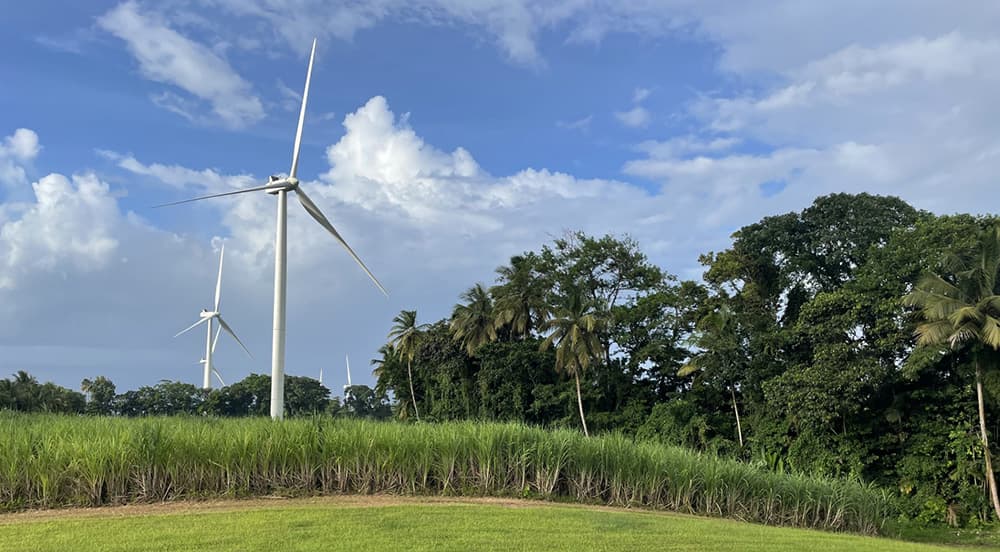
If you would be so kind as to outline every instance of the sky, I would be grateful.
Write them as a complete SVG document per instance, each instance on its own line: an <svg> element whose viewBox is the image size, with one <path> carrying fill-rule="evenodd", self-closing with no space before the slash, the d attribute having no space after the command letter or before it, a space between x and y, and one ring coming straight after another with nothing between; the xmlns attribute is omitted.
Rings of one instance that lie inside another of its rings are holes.
<svg viewBox="0 0 1000 552"><path fill-rule="evenodd" d="M334 240L291 200L289 207L287 372L318 377L337 392L346 381L345 356L350 355L355 383L372 383L369 366L399 310L415 308L424 323L446 317L464 288L496 280L494 270L513 254L535 249L570 230L631 235L656 264L683 278L700 278L699 254L728 247L730 233L765 216L806 208L817 196L837 192L889 194L936 213L996 213L996 175L1000 173L1000 3L887 0L880 2L657 0L197 0L64 2L37 0L4 6L0 64L7 78L0 88L0 376L24 369L41 379L77 389L81 379L106 374L123 390L168 379L199 383L205 336L200 331L173 338L211 304L220 249L226 249L221 313L254 354L249 360L232 340L220 340L215 363L227 380L270 371L275 197L257 192L154 210L156 204L251 186L288 171L310 44L319 40L298 175L304 188L390 292L385 299Z"/></svg>

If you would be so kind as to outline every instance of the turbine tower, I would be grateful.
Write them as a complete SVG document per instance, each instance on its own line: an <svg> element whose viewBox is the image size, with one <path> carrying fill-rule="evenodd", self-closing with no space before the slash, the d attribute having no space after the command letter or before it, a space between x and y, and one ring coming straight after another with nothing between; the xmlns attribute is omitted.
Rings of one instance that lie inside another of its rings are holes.
<svg viewBox="0 0 1000 552"><path fill-rule="evenodd" d="M212 365L212 358L220 333L224 330L235 339L252 359L252 356L247 348L221 316L220 309L222 272L224 256L224 244L220 252L220 261L213 310L202 309L198 321L175 335L175 338L193 329L200 324L207 322L206 350L205 357L199 362L204 365L203 378L203 389L211 389L211 375L214 373L221 383L222 377ZM217 319L219 323L219 327L213 338L213 323Z"/></svg>
<svg viewBox="0 0 1000 552"><path fill-rule="evenodd" d="M174 205L218 197L261 191L277 196L277 223L276 227L273 325L271 388L271 418L277 420L282 419L284 414L284 378L286 301L287 247L287 194L293 192L306 212L334 237L347 251L354 260L365 272L383 294L388 296L386 290L311 199L302 190L297 175L300 149L310 83L316 48L316 39L313 40L293 149L291 167L287 177L271 176L265 185L159 205L158 207Z"/></svg>

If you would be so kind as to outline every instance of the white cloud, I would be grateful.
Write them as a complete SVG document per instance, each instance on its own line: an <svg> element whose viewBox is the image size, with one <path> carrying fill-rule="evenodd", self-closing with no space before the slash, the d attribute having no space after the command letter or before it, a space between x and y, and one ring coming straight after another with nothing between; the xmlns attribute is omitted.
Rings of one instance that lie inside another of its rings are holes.
<svg viewBox="0 0 1000 552"><path fill-rule="evenodd" d="M117 241L110 229L116 210L114 199L110 197L108 187L92 174L76 175L71 179L59 174L50 174L33 184L36 202L22 210L16 219L5 222L0 229L0 258L4 259L2 287L15 287L19 274L36 269L50 270L62 265L85 271L100 269L106 265L117 246Z"/></svg>
<svg viewBox="0 0 1000 552"><path fill-rule="evenodd" d="M633 94L633 102L638 104L642 102L651 95L651 90L644 88L638 87L640 88L636 88Z"/></svg>
<svg viewBox="0 0 1000 552"><path fill-rule="evenodd" d="M191 188L199 188L215 193L220 193L232 189L251 186L255 183L252 176L246 175L225 176L213 169L194 170L177 165L167 165L156 163L146 165L140 162L133 156L106 150L96 150L99 155L115 163L121 168L131 173L152 177L157 181L178 189Z"/></svg>
<svg viewBox="0 0 1000 552"><path fill-rule="evenodd" d="M678 157L694 153L704 153L721 152L732 148L740 143L741 139L733 137L718 137L706 139L701 139L694 136L689 135L676 137L663 141L646 141L639 144L636 149L648 153L651 157L662 158Z"/></svg>
<svg viewBox="0 0 1000 552"><path fill-rule="evenodd" d="M512 63L537 68L546 64L538 46L539 34L550 29L568 29L568 42L598 42L608 33L613 31L659 35L669 31L682 29L691 18L672 9L687 4L687 0L656 0L637 3L602 0L590 1L566 0L371 0L367 2L333 3L320 0L214 0L215 4L232 13L263 19L269 23L274 32L295 50L301 53L307 53L308 40L302 37L330 37L349 41L359 32L373 27L383 20L416 21L432 25L466 25L481 28L485 37L493 42Z"/></svg>
<svg viewBox="0 0 1000 552"><path fill-rule="evenodd" d="M37 134L33 130L22 128L18 128L12 135L5 137L4 142L0 147L0 156L11 157L19 161L30 161L36 156L40 150Z"/></svg>
<svg viewBox="0 0 1000 552"><path fill-rule="evenodd" d="M40 150L37 134L30 129L18 128L12 135L5 137L0 146L0 185L11 187L19 187L27 184L27 174L23 165L28 164L36 157Z"/></svg>
<svg viewBox="0 0 1000 552"><path fill-rule="evenodd" d="M125 41L130 51L139 63L142 74L150 80L175 86L211 105L213 115L225 125L237 128L255 123L264 116L262 104L252 92L251 86L219 55L203 45L178 33L154 14L142 13L135 2L129 1L121 4L98 19L98 24L106 31ZM190 118L194 117L187 102L171 92L154 96L154 103Z"/></svg>
<svg viewBox="0 0 1000 552"><path fill-rule="evenodd" d="M579 130L584 132L588 130L593 119L593 115L588 115L579 119L571 121L557 121L556 124L557 127L569 130Z"/></svg>
<svg viewBox="0 0 1000 552"><path fill-rule="evenodd" d="M619 122L626 126L633 128L639 128L648 125L651 119L651 114L647 109L641 106L636 106L630 110L621 112L615 112L615 116Z"/></svg>
<svg viewBox="0 0 1000 552"><path fill-rule="evenodd" d="M762 183L781 182L784 188L770 202L770 212L801 208L816 196L839 191L863 191L901 196L917 206L932 210L982 212L987 209L977 197L989 193L999 166L993 152L1000 151L1000 140L994 135L1000 116L993 99L1000 93L1000 40L973 38L959 31L950 30L934 37L917 36L866 46L851 44L782 70L780 75L769 77L759 92L701 98L691 109L701 128L694 136L642 144L638 149L647 155L624 164L626 173L658 181L674 189L695 189L730 206L729 214L752 212ZM752 151L732 151L739 143L752 144Z"/></svg>

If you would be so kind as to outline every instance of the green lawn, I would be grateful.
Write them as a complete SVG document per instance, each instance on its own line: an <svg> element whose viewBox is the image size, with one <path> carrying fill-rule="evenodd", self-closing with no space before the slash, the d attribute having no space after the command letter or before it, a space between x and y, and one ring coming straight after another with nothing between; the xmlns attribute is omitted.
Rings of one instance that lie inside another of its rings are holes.
<svg viewBox="0 0 1000 552"><path fill-rule="evenodd" d="M8 552L149 550L168 551L229 550L339 550L362 551L403 550L561 550L579 552L592 550L747 551L897 551L950 550L945 547L790 528L780 528L671 514L532 503L519 504L430 502L376 498L369 505L353 500L326 499L283 501L271 505L258 502L211 507L197 506L138 509L117 508L49 514L15 514L0 516L0 550Z"/></svg>

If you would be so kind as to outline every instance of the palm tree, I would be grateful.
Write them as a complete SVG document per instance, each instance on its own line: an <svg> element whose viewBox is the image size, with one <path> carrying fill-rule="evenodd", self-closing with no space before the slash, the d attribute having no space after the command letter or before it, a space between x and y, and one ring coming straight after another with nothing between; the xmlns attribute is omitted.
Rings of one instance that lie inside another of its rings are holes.
<svg viewBox="0 0 1000 552"><path fill-rule="evenodd" d="M997 352L1000 347L1000 254L1000 225L983 232L978 254L964 258L952 255L944 261L944 274L927 273L920 279L915 288L904 300L906 304L920 308L923 321L916 329L917 346L936 347L946 346L951 353L962 352L969 354L975 368L975 379L981 440L985 459L985 469L991 500L996 514L1000 519L1000 502L993 470L986 426L982 379L984 365L997 362Z"/></svg>
<svg viewBox="0 0 1000 552"><path fill-rule="evenodd" d="M403 310L393 320L393 325L388 337L392 346L402 358L406 359L411 401L413 405L415 416L419 423L420 417L413 385L412 370L412 363L427 325L418 325L416 321L416 310Z"/></svg>
<svg viewBox="0 0 1000 552"><path fill-rule="evenodd" d="M37 379L32 376L25 371L21 370L15 373L10 386L15 410L32 411L38 409L38 391L39 385Z"/></svg>
<svg viewBox="0 0 1000 552"><path fill-rule="evenodd" d="M738 359L744 358L740 345L736 320L728 306L724 306L706 315L697 322L696 329L692 342L701 351L692 355L688 363L678 371L678 376L683 377L700 371L706 372L723 380L731 395L740 447L744 446L741 421L735 393L735 381L738 377L736 363Z"/></svg>
<svg viewBox="0 0 1000 552"><path fill-rule="evenodd" d="M603 353L599 335L601 321L596 314L593 303L586 300L580 291L574 289L569 292L555 312L554 317L543 324L542 331L551 331L540 346L542 351L554 345L556 350L556 367L557 372L574 376L579 412L584 433L589 436L583 409L580 381L580 375L588 369L593 359Z"/></svg>
<svg viewBox="0 0 1000 552"><path fill-rule="evenodd" d="M450 327L454 340L462 342L467 354L471 357L480 346L496 340L497 336L492 297L482 284L478 283L474 286L461 294L461 298L466 304L459 303L454 306Z"/></svg>
<svg viewBox="0 0 1000 552"><path fill-rule="evenodd" d="M378 386L378 380L380 380L384 374L384 369L387 363L388 363L399 354L398 353L392 343L387 343L379 348L378 351L382 358L371 359L370 364L375 367L372 370L372 374L376 379L376 383Z"/></svg>
<svg viewBox="0 0 1000 552"><path fill-rule="evenodd" d="M535 329L541 325L548 316L549 310L546 298L547 286L535 273L535 259L533 253L525 256L515 256L511 258L511 265L497 268L500 284L493 288L495 320L497 328L508 326L513 336L529 337Z"/></svg>

